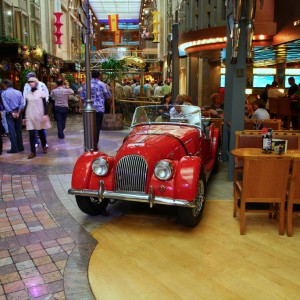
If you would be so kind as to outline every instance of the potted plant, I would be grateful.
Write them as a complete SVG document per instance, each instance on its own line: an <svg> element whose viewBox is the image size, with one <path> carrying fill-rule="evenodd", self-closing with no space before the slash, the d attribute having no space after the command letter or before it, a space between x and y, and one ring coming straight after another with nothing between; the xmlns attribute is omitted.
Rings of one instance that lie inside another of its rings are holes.
<svg viewBox="0 0 300 300"><path fill-rule="evenodd" d="M120 80L121 78L121 74L124 69L123 62L114 58L110 57L105 61L101 63L101 67L102 73L104 76L105 74L107 79L111 82L111 89L112 93L111 102L111 109L110 114L104 114L102 126L102 129L122 129L123 127L123 117L121 113L116 113L115 96L115 92L116 80Z"/></svg>

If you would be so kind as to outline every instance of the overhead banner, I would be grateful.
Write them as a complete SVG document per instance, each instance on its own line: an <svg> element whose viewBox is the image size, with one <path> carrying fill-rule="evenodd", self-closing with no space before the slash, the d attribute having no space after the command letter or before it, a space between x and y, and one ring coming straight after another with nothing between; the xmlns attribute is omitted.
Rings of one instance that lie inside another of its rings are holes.
<svg viewBox="0 0 300 300"><path fill-rule="evenodd" d="M114 42L115 44L119 44L121 43L122 33L119 29L118 31L115 31L114 36Z"/></svg>
<svg viewBox="0 0 300 300"><path fill-rule="evenodd" d="M112 31L118 31L118 14L113 14L115 15L108 15L109 26L109 30Z"/></svg>

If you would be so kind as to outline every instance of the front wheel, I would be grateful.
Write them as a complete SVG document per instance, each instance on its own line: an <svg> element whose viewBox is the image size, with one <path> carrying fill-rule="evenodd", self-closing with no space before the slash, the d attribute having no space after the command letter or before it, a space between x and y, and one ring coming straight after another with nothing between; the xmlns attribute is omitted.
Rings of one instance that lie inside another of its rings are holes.
<svg viewBox="0 0 300 300"><path fill-rule="evenodd" d="M200 221L204 208L206 197L206 183L205 176L203 172L201 172L201 173L198 184L198 189L197 194L194 201L196 206L193 208L178 207L178 218L180 223L188 227L193 227L197 226Z"/></svg>
<svg viewBox="0 0 300 300"><path fill-rule="evenodd" d="M108 199L104 199L103 201L99 203L96 198L85 196L76 196L76 201L78 206L81 211L91 216L96 216L102 214L106 212L106 208L109 202L109 200Z"/></svg>

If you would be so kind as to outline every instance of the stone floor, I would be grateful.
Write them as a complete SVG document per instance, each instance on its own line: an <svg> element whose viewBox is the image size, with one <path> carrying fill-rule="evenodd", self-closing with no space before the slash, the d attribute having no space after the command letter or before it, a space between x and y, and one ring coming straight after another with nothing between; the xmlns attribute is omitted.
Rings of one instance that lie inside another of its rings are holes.
<svg viewBox="0 0 300 300"><path fill-rule="evenodd" d="M64 140L58 140L56 128L48 129L48 139L49 149L48 154L43 154L39 147L36 158L28 160L29 148L28 132L23 132L25 151L17 154L6 154L10 147L9 139L4 137L4 149L3 154L0 158L0 299L94 299L88 280L87 269L90 256L97 243L89 233L96 228L118 216L124 214L129 208L125 205L108 206L109 216L90 217L82 213L77 207L74 196L67 195L67 191L70 187L72 170L77 157L83 152L83 128L81 115L71 115L68 120ZM227 171L226 164L222 164L220 172L212 177L208 187L207 200L232 199L232 183L227 180ZM102 131L100 138L100 150L110 154L114 154L128 133L128 128L121 131Z"/></svg>

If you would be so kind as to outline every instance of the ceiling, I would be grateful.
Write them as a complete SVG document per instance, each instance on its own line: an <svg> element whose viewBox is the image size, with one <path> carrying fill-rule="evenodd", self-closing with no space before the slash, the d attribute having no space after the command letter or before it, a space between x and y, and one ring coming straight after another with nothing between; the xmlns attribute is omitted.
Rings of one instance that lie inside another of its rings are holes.
<svg viewBox="0 0 300 300"><path fill-rule="evenodd" d="M108 15L118 14L119 20L130 21L134 20L138 21L140 17L141 0L90 0L89 2L97 18L101 22L108 20Z"/></svg>
<svg viewBox="0 0 300 300"><path fill-rule="evenodd" d="M283 44L274 46L262 47L255 47L254 56L254 64L257 66L273 65L285 63L294 63L299 62L299 54L300 40L296 40Z"/></svg>
<svg viewBox="0 0 300 300"><path fill-rule="evenodd" d="M260 67L275 66L281 64L299 65L300 50L300 40L296 40L284 44L271 46L260 47L254 46L254 56L253 67ZM199 53L199 57L203 57L207 58L210 62L216 62L220 61L224 64L226 64L226 48L219 50L203 51Z"/></svg>

